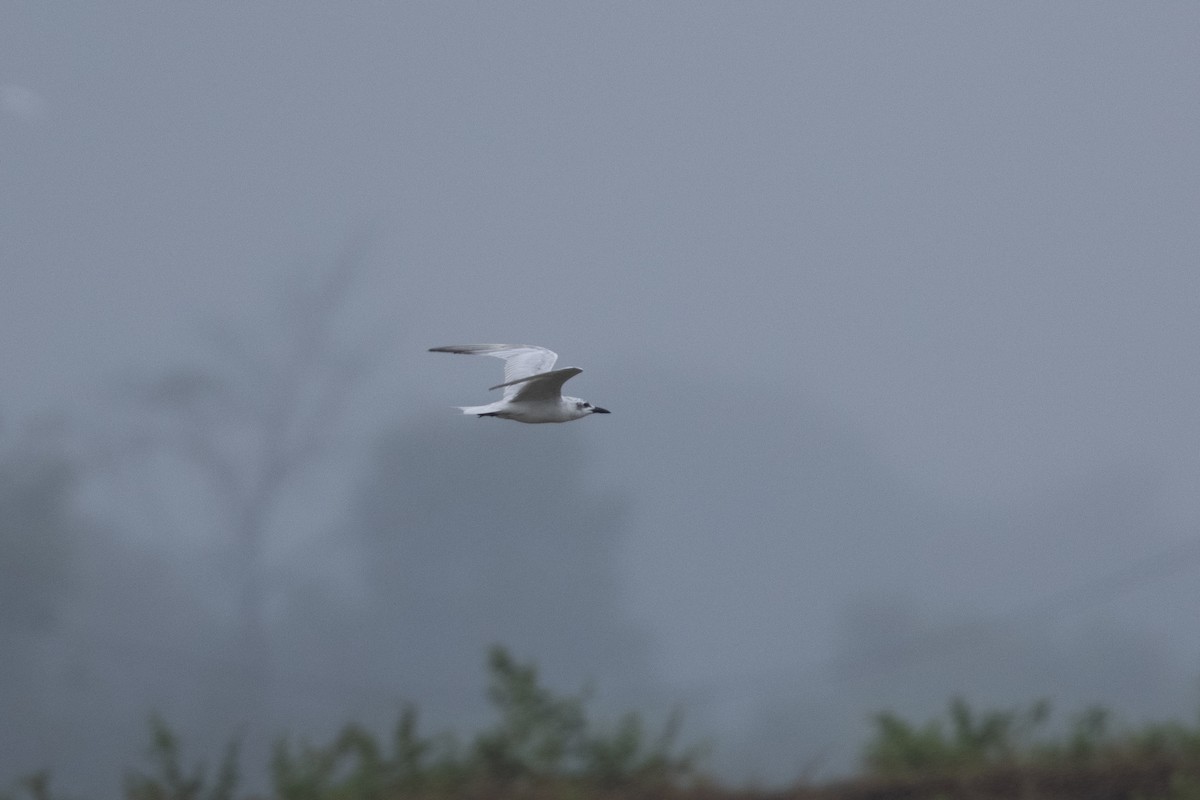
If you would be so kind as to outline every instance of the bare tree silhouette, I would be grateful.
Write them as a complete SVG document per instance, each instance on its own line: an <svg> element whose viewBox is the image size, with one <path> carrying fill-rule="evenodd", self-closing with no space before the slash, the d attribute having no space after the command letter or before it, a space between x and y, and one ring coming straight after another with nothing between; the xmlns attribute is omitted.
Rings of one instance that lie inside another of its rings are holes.
<svg viewBox="0 0 1200 800"><path fill-rule="evenodd" d="M365 261L366 237L359 237L327 268L293 284L263 318L241 325L208 329L205 365L179 368L154 378L137 380L124 389L139 412L132 432L120 443L121 457L154 468L168 460L187 475L186 485L176 480L164 491L200 493L214 535L227 550L222 572L236 596L237 630L235 666L239 673L235 701L245 717L264 707L269 686L271 657L266 614L270 578L266 562L266 545L288 490L334 452L349 406L378 362L379 348L344 341L344 315ZM175 526L168 512L188 504L160 497L157 524Z"/></svg>

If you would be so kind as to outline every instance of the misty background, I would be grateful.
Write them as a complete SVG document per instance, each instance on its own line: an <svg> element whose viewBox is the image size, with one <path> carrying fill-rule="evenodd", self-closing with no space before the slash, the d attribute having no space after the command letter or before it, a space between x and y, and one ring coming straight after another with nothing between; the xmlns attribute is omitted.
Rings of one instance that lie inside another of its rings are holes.
<svg viewBox="0 0 1200 800"><path fill-rule="evenodd" d="M47 765L63 788L103 793L144 756L149 714L161 713L198 757L240 733L251 772L280 734L322 742L350 718L381 729L412 701L426 730L467 732L486 721L485 648L501 642L561 692L592 685L599 714L685 712L686 738L711 742L709 768L732 782L832 776L852 770L875 711L933 716L955 692L980 705L1013 706L1046 697L1063 713L1101 702L1126 719L1194 718L1200 706L1200 261L1200 5L1119 3L431 3L55 4L11 1L0 14L0 720L0 785ZM493 341L542 344L585 371L569 388L614 413L562 427L464 418L451 406L486 402L500 363L426 353L428 346Z"/></svg>

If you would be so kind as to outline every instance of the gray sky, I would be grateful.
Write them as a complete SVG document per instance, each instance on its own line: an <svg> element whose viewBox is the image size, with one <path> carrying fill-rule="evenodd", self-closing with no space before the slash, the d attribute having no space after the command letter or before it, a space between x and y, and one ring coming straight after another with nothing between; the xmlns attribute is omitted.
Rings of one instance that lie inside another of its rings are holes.
<svg viewBox="0 0 1200 800"><path fill-rule="evenodd" d="M481 340L545 344L585 370L571 390L614 412L564 428L514 428L503 436L583 442L591 484L629 499L622 549L625 607L652 633L657 667L715 725L756 730L773 688L800 674L829 716L851 714L828 698L850 694L867 709L907 702L884 691L838 684L837 660L854 648L854 624L892 605L911 609L914 629L975 619L1017 628L1072 670L1094 641L1122 633L1161 651L1163 679L1136 698L1097 678L1091 699L1156 712L1198 699L1197 558L1124 576L1120 571L1200 537L1200 314L1200 7L1182 3L611 3L179 4L10 2L0 26L0 410L7 425L57 411L104 418L91 399L113 376L164 369L192 357L203 326L257 318L294 276L330 260L369 228L368 265L339 336L381 335L386 359L350 426L363 435L385 426L419 426L457 404L484 402L499 365L426 354L428 346ZM960 685L1017 702L1057 691L1032 679L1004 690L964 666ZM463 437L492 420L452 419Z"/></svg>

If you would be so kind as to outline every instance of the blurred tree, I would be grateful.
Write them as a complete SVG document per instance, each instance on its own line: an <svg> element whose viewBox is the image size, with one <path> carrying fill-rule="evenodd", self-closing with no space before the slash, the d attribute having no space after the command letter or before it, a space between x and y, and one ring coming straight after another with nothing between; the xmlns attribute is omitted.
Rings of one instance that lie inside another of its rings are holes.
<svg viewBox="0 0 1200 800"><path fill-rule="evenodd" d="M625 609L620 560L626 497L588 485L587 452L581 432L547 425L541 429L447 415L379 438L369 476L360 489L347 539L357 539L362 549L363 590L370 595L370 617L359 622L378 633L362 646L381 650L366 657L371 663L389 663L401 690L437 718L468 725L472 720L464 708L477 700L468 668L491 643L533 654L547 676L570 683L595 680L621 702L642 708L658 699L648 636Z"/></svg>
<svg viewBox="0 0 1200 800"><path fill-rule="evenodd" d="M120 446L122 457L154 471L160 494L158 505L179 515L198 505L205 516L205 533L227 534L228 549L224 572L232 587L238 621L237 658L242 673L236 703L248 718L261 708L270 682L270 652L266 619L269 583L266 554L269 536L289 491L332 453L335 437L346 417L346 410L370 372L376 352L361 343L345 344L346 305L364 262L363 239L358 240L327 269L292 285L279 305L241 326L225 326L209 331L205 363L172 370L154 378L134 381L128 391L138 412L133 431ZM169 514L163 514L157 524L171 526ZM163 470L165 457L180 469Z"/></svg>
<svg viewBox="0 0 1200 800"><path fill-rule="evenodd" d="M49 436L37 434L10 445L0 456L0 632L27 634L45 630L53 626L68 595L73 571L72 555L78 540L81 522L71 507L77 474L68 457Z"/></svg>
<svg viewBox="0 0 1200 800"><path fill-rule="evenodd" d="M62 625L78 587L80 546L87 522L73 509L78 474L75 462L63 445L61 425L51 425L28 431L26 435L0 445L0 655L0 747L0 785L13 770L29 768L36 751L35 738L28 735L44 718L43 700L52 692L45 679L46 669L45 647Z"/></svg>

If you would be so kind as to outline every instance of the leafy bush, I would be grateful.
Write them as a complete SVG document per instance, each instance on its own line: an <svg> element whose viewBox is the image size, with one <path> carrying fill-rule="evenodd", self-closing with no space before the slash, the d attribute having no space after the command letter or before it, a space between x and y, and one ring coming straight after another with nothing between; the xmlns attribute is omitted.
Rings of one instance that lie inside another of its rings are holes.
<svg viewBox="0 0 1200 800"><path fill-rule="evenodd" d="M1191 761L1200 766L1200 719L1193 728L1178 722L1147 723L1139 727L1114 730L1111 714L1105 709L1093 706L1074 718L1064 742L1041 742L1033 748L1032 758L1040 763L1063 763L1080 766L1143 760Z"/></svg>
<svg viewBox="0 0 1200 800"><path fill-rule="evenodd" d="M889 712L876 716L876 732L864 751L864 764L878 791L906 796L1005 797L1102 797L1138 800L1200 800L1200 727L1171 722L1116 729L1107 709L1093 707L1074 717L1060 734L1048 736L1043 728L1049 717L1049 704L1040 701L1024 711L973 712L962 699L952 700L946 716L917 726Z"/></svg>
<svg viewBox="0 0 1200 800"><path fill-rule="evenodd" d="M236 739L229 744L217 770L214 783L206 789L208 782L206 765L199 763L189 772L182 767L180 749L177 737L160 717L153 716L150 723L152 741L149 754L157 769L154 775L134 771L127 775L125 792L128 800L231 800L239 777L237 764L239 744Z"/></svg>
<svg viewBox="0 0 1200 800"><path fill-rule="evenodd" d="M1049 703L1040 700L1024 711L1012 710L977 713L961 698L955 696L948 706L948 726L943 720L933 719L920 726L913 725L891 712L884 712L876 716L876 734L865 749L865 765L870 773L883 776L903 774L942 772L1015 762L1027 748L1032 734L1049 717Z"/></svg>
<svg viewBox="0 0 1200 800"><path fill-rule="evenodd" d="M502 785L522 780L561 776L578 757L587 725L583 709L583 698L575 696L559 697L538 684L536 667L516 663L503 647L492 647L488 657L489 679L488 698L500 716L499 724L475 738L473 753L483 777Z"/></svg>
<svg viewBox="0 0 1200 800"><path fill-rule="evenodd" d="M423 738L417 732L417 711L406 706L393 730L390 749L381 748L375 737L367 730L355 724L346 725L329 746L323 748L302 744L295 751L285 738L277 743L271 765L271 770L276 796L282 800L368 800L433 792L442 794L465 784L466 776L453 738L448 736L432 739Z"/></svg>
<svg viewBox="0 0 1200 800"><path fill-rule="evenodd" d="M640 717L633 712L623 716L612 730L596 730L585 716L586 695L559 696L540 684L535 666L516 662L503 647L495 646L488 652L488 698L500 718L494 726L481 732L463 749L450 734L428 739L418 734L416 709L406 708L395 727L390 748L384 750L370 732L356 725L347 725L331 744L321 748L305 744L294 746L285 739L277 744L272 763L273 788L280 800L378 800L409 796L453 795L517 789L660 787L687 776L694 769L695 751L676 752L675 741L679 726L678 717L670 719L659 736L650 738Z"/></svg>
<svg viewBox="0 0 1200 800"><path fill-rule="evenodd" d="M271 760L272 798L279 800L431 800L454 797L540 798L653 797L751 797L768 795L727 791L695 781L698 750L678 748L679 715L672 716L658 733L650 733L639 714L629 713L606 725L597 725L586 715L587 693L559 695L540 684L536 666L515 661L502 646L489 650L487 695L498 719L463 745L452 735L425 736L419 733L416 708L404 707L389 737L382 740L361 725L348 724L325 746L279 739ZM968 797L977 799L1018 797L1119 798L1134 800L1200 800L1200 724L1154 723L1117 729L1107 709L1088 708L1053 734L1046 733L1051 707L1043 700L1023 709L978 711L956 696L943 715L916 725L889 711L875 716L876 732L864 748L862 777L822 787L794 786L794 797ZM125 781L126 800L232 800L238 780L238 741L231 742L213 772L201 762L185 769L177 737L160 717L151 718L150 770L128 772ZM13 794L0 794L0 800L53 800L48 770L20 780ZM690 793L681 792L687 779L693 779Z"/></svg>

